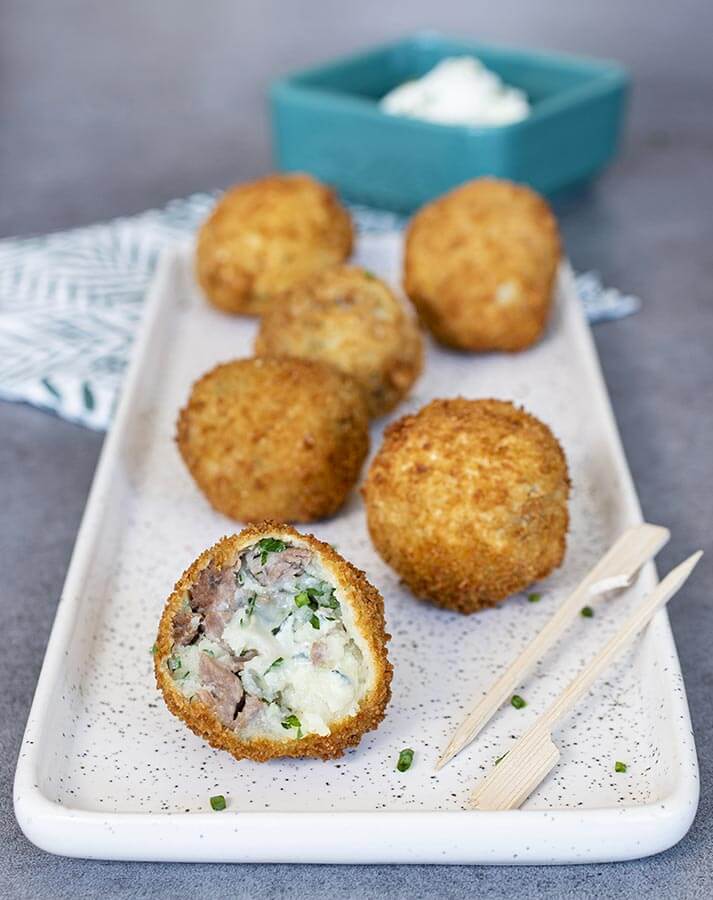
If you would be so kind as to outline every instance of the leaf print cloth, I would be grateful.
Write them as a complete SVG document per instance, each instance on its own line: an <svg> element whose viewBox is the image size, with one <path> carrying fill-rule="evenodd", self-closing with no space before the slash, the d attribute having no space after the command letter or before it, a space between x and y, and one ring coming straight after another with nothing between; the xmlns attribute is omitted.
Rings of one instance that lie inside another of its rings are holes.
<svg viewBox="0 0 713 900"><path fill-rule="evenodd" d="M162 248L191 235L215 202L216 193L203 193L170 202L164 209L41 237L0 240L0 399L23 402L55 412L64 419L98 430L106 430L111 420L143 305L143 300ZM637 311L641 301L611 288L605 289L594 272L577 276L578 289L590 322L620 318ZM404 220L391 213L359 206L350 207L359 233L384 233L403 227Z"/></svg>

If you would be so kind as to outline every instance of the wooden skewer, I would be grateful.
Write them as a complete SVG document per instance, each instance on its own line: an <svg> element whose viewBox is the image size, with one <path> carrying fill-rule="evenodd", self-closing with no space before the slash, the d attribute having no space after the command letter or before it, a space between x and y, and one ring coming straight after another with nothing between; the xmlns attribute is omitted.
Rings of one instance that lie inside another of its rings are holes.
<svg viewBox="0 0 713 900"><path fill-rule="evenodd" d="M471 799L471 807L480 810L505 810L518 808L536 788L556 764L559 758L559 751L552 739L551 732L556 723L571 709L619 654L645 627L658 610L682 587L703 554L699 550L669 573L640 607L634 611L622 627L536 722L531 726L476 788Z"/></svg>
<svg viewBox="0 0 713 900"><path fill-rule="evenodd" d="M455 731L448 745L436 764L436 770L440 769L473 740L502 704L508 699L527 673L557 640L592 597L611 589L628 585L642 565L656 554L670 538L670 533L666 528L644 523L626 530L592 569L534 639L497 680Z"/></svg>

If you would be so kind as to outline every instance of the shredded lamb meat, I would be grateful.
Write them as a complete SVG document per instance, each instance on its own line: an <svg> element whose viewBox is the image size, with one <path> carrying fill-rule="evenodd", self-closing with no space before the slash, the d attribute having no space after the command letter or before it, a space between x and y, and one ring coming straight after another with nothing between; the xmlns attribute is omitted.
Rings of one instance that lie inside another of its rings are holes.
<svg viewBox="0 0 713 900"><path fill-rule="evenodd" d="M218 571L212 563L200 573L190 592L191 600L191 608L196 612L203 613L203 629L207 637L214 639L220 639L226 624L231 618L237 607L235 596L235 577L232 569L228 567Z"/></svg>
<svg viewBox="0 0 713 900"><path fill-rule="evenodd" d="M219 720L227 727L233 727L238 708L244 696L244 690L241 682L237 675L203 652L200 657L199 670L200 678L206 689L199 692L198 696L203 702L212 707Z"/></svg>
<svg viewBox="0 0 713 900"><path fill-rule="evenodd" d="M174 643L180 646L186 646L192 643L198 635L201 619L199 615L191 611L185 611L181 610L175 615L173 621L173 637Z"/></svg>
<svg viewBox="0 0 713 900"><path fill-rule="evenodd" d="M310 549L293 547L278 553L271 553L263 566L261 553L253 554L247 561L248 568L259 584L266 586L272 585L288 576L296 577L302 574L312 555Z"/></svg>

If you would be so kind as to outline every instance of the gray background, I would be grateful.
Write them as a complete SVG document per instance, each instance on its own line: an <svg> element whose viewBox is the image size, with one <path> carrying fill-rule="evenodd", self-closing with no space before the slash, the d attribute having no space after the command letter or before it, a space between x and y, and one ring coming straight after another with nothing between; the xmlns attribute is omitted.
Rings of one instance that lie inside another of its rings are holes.
<svg viewBox="0 0 713 900"><path fill-rule="evenodd" d="M426 26L499 42L583 52L620 59L633 70L635 89L624 153L592 191L559 209L569 252L577 268L597 268L609 283L642 295L645 309L634 318L596 327L595 337L645 516L672 528L674 538L659 558L664 570L699 545L710 553L671 612L689 695L702 769L702 800L692 831L677 847L653 859L612 866L515 869L423 867L321 867L112 864L55 858L31 847L14 823L10 788L21 735L102 437L24 406L0 404L0 556L3 578L0 612L7 643L0 665L0 895L15 897L166 896L443 897L475 892L479 897L607 896L706 897L713 895L712 754L713 696L711 569L713 435L710 420L713 391L711 284L713 280L713 68L710 49L713 5L705 0L656 5L645 0L582 2L372 2L220 2L127 0L119 3L5 1L0 4L0 236L43 232L140 210L194 190L216 187L264 172L271 165L264 95L269 78L292 68Z"/></svg>

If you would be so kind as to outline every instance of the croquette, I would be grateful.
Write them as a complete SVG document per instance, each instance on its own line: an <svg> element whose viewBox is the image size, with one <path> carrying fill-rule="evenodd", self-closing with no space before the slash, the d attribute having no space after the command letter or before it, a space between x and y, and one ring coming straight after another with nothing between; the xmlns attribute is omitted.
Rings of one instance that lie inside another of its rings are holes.
<svg viewBox="0 0 713 900"><path fill-rule="evenodd" d="M404 289L417 308L424 324L442 344L461 349L475 351L520 351L535 343L543 334L550 314L561 248L557 221L545 200L532 190L524 186L491 178L481 178L467 183L422 208L409 223L406 236L404 275Z"/></svg>
<svg viewBox="0 0 713 900"><path fill-rule="evenodd" d="M336 266L314 275L288 292L282 299L265 310L255 344L255 353L260 356L287 355L327 362L356 378L366 392L370 415L376 417L392 410L407 393L420 373L423 362L423 344L416 320L383 281L364 269L348 266Z"/></svg>
<svg viewBox="0 0 713 900"><path fill-rule="evenodd" d="M382 597L361 572L325 544L286 525L265 522L224 538L200 555L179 580L167 602L160 621L154 655L156 679L169 710L212 746L229 751L235 758L262 761L277 757L338 757L381 723L390 695L392 668L388 660Z"/></svg>
<svg viewBox="0 0 713 900"><path fill-rule="evenodd" d="M196 483L216 510L240 522L273 519L304 522L330 516L341 506L356 481L369 448L368 413L363 391L355 380L326 364L291 358L239 359L216 367L194 384L187 403L178 416L176 441L181 454Z"/></svg>
<svg viewBox="0 0 713 900"><path fill-rule="evenodd" d="M376 550L416 595L446 608L469 614L488 607L544 577L561 564L565 551L568 516L569 478L564 452L546 424L511 403L494 399L472 400L458 398L432 401L415 414L405 416L388 427L382 445L372 463L363 489L369 531Z"/></svg>
<svg viewBox="0 0 713 900"><path fill-rule="evenodd" d="M305 174L275 174L255 181L235 186L219 199L212 213L199 230L196 251L196 272L198 281L210 303L227 313L252 315L261 314L279 294L315 272L346 260L352 251L353 231L350 215L329 188Z"/></svg>

